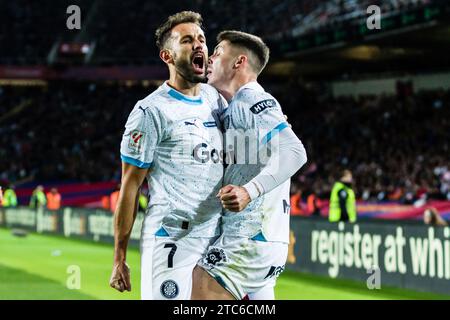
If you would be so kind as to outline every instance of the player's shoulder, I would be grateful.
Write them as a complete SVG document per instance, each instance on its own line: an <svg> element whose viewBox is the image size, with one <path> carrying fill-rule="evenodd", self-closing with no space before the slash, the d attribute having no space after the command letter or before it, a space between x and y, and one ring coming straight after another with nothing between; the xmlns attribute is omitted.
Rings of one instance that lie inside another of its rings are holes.
<svg viewBox="0 0 450 320"><path fill-rule="evenodd" d="M164 107L166 100L170 98L169 97L167 93L162 87L158 87L158 88L141 100L137 102L136 106L140 105L143 109L154 111L153 109L160 109L163 105Z"/></svg>
<svg viewBox="0 0 450 320"><path fill-rule="evenodd" d="M164 112L163 113L160 107L164 105L163 100L163 96L160 87L142 99L137 101L134 106L129 115L127 123L132 123L144 121L152 121L163 122L165 117Z"/></svg>
<svg viewBox="0 0 450 320"><path fill-rule="evenodd" d="M170 102L170 98L166 91L160 86L152 92L142 99L137 101L131 113L136 116L143 116L152 114L157 115L161 117L164 113L164 109Z"/></svg>
<svg viewBox="0 0 450 320"><path fill-rule="evenodd" d="M217 89L212 86L208 84L201 83L200 86L200 92L202 100L208 104L213 110L218 109L220 113L225 109L227 108L228 104L224 97L219 93Z"/></svg>
<svg viewBox="0 0 450 320"><path fill-rule="evenodd" d="M239 91L233 99L237 107L243 108L255 114L258 114L265 110L269 108L280 108L278 101L269 93L265 91L259 89L251 88L246 88Z"/></svg>
<svg viewBox="0 0 450 320"><path fill-rule="evenodd" d="M202 83L200 83L200 90L202 97L210 97L217 100L220 96L220 95L216 88L208 84Z"/></svg>

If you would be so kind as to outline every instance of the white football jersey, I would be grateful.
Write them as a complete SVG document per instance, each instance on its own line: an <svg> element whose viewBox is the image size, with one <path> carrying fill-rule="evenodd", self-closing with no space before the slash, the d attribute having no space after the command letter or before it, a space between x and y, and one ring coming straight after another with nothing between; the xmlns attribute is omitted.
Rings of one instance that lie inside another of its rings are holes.
<svg viewBox="0 0 450 320"><path fill-rule="evenodd" d="M141 168L152 168L147 177L149 188L149 202L142 228L142 238L157 235L175 237L212 237L218 235L219 231L218 221L221 215L221 204L216 195L222 186L224 170L220 157L223 145L220 123L220 114L226 106L226 102L212 86L201 84L200 95L196 97L186 96L164 83L152 93L142 100L138 101L128 117L121 143L121 157L123 161Z"/></svg>
<svg viewBox="0 0 450 320"><path fill-rule="evenodd" d="M234 161L225 168L224 185L231 184L241 186L245 185L263 170L267 166L282 166L282 159L277 158L277 140L279 136L279 132L288 127L279 103L256 82L250 82L239 89L222 116L225 133L225 151L227 155L227 162ZM231 235L247 236L262 241L274 241L289 242L290 178L276 188L250 202L244 210L238 213L225 210L222 220L223 234ZM269 146L273 156L266 151ZM271 159L269 162L263 159Z"/></svg>

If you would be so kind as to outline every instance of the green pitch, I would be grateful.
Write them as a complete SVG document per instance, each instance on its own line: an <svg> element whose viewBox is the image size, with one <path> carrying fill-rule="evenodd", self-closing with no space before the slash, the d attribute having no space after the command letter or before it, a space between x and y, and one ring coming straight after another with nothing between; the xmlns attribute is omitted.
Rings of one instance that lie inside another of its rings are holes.
<svg viewBox="0 0 450 320"><path fill-rule="evenodd" d="M132 292L120 293L110 288L108 284L112 265L112 245L93 243L79 240L67 239L57 236L50 236L31 234L23 238L19 238L12 235L10 230L0 228L0 300L9 299L139 299L140 286L139 251L133 248L128 254L127 260L131 267L132 287ZM351 281L333 280L323 277L300 274L285 271L280 277L276 289L276 295L278 299L450 299L450 296L445 296L426 293L422 293L390 288L383 288L379 290L368 290L365 284ZM80 289L69 289L74 283L77 270L79 270Z"/></svg>

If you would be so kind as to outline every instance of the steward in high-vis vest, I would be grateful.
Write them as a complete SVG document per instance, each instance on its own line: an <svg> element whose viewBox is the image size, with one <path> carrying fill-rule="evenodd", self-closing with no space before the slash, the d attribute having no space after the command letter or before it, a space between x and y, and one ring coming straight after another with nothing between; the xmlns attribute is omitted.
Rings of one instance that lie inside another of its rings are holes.
<svg viewBox="0 0 450 320"><path fill-rule="evenodd" d="M344 170L340 180L334 184L331 194L330 200L329 215L329 221L331 222L348 221L352 223L356 222L357 218L355 194L351 187L352 183L352 173L348 170Z"/></svg>
<svg viewBox="0 0 450 320"><path fill-rule="evenodd" d="M3 198L2 203L3 207L8 207L6 208L12 207L16 207L18 203L16 194L12 186L10 186L5 190L3 194Z"/></svg>
<svg viewBox="0 0 450 320"><path fill-rule="evenodd" d="M31 197L29 205L30 208L35 209L43 207L45 207L45 206L47 202L46 196L44 192L44 189L42 185L38 185L34 190Z"/></svg>
<svg viewBox="0 0 450 320"><path fill-rule="evenodd" d="M61 195L56 188L52 188L51 191L46 194L47 200L47 209L53 211L59 210L61 206Z"/></svg>

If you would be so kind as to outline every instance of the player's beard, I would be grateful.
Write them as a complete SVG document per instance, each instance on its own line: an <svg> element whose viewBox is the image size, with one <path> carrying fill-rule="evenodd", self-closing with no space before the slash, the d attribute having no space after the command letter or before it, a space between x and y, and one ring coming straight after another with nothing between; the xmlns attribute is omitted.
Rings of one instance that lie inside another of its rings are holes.
<svg viewBox="0 0 450 320"><path fill-rule="evenodd" d="M195 73L194 72L192 68L192 61L189 59L179 59L178 60L176 56L174 58L174 62L175 68L178 74L180 74L182 78L189 82L194 83L207 83L206 70L206 65L205 67L205 71L204 73L200 75Z"/></svg>

